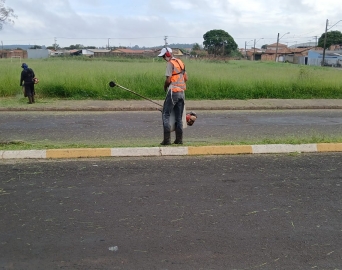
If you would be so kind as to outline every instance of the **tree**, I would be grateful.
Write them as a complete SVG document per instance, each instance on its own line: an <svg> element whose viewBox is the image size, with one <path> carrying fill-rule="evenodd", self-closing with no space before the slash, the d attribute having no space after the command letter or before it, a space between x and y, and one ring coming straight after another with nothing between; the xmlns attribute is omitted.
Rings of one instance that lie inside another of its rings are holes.
<svg viewBox="0 0 342 270"><path fill-rule="evenodd" d="M268 44L265 44L260 47L263 49L267 49Z"/></svg>
<svg viewBox="0 0 342 270"><path fill-rule="evenodd" d="M196 51L201 50L200 45L197 43L195 43L192 48L192 50Z"/></svg>
<svg viewBox="0 0 342 270"><path fill-rule="evenodd" d="M203 45L204 45L204 49L208 51L209 54L220 55L228 55L233 51L237 50L238 46L234 40L228 33L223 30L211 30L209 31L203 35L204 40Z"/></svg>
<svg viewBox="0 0 342 270"><path fill-rule="evenodd" d="M5 6L5 0L0 0L0 30L2 29L3 25L3 24L8 23L13 23L13 20L10 18L14 18L18 17L14 14L14 10L11 8Z"/></svg>
<svg viewBox="0 0 342 270"><path fill-rule="evenodd" d="M52 45L53 49L55 50L60 49L60 48L59 44L55 43L53 44Z"/></svg>
<svg viewBox="0 0 342 270"><path fill-rule="evenodd" d="M42 47L38 45L33 45L35 46L31 46L30 49L42 49Z"/></svg>
<svg viewBox="0 0 342 270"><path fill-rule="evenodd" d="M327 32L326 44L325 48L327 49L328 48L332 45L337 44L342 44L342 33L339 31L329 31L331 32ZM323 33L319 39L318 42L318 46L320 47L324 47L324 45L325 33Z"/></svg>
<svg viewBox="0 0 342 270"><path fill-rule="evenodd" d="M75 45L71 45L68 47L63 48L65 49L72 50L76 49L79 50L84 48L85 47L81 44L77 44Z"/></svg>

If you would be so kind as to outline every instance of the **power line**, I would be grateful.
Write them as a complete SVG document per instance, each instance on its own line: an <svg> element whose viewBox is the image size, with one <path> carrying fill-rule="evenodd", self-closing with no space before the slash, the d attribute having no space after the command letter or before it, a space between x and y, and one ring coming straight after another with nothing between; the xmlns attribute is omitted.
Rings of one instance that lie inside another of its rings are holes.
<svg viewBox="0 0 342 270"><path fill-rule="evenodd" d="M162 36L157 36L159 37L57 37L60 39L94 39L96 40L105 39L107 40L108 38L113 39L138 39L155 38L162 38Z"/></svg>

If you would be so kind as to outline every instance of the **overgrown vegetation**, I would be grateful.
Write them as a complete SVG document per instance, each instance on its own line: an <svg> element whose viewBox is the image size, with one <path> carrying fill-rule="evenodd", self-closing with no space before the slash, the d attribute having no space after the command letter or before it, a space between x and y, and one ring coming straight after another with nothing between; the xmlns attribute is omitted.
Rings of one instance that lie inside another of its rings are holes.
<svg viewBox="0 0 342 270"><path fill-rule="evenodd" d="M225 99L253 99L264 98L293 99L329 98L342 98L342 72L338 70L328 68L304 66L282 63L236 60L232 61L204 60L196 60L191 59L184 59L189 76L187 95L187 99L208 99L212 100ZM140 98L118 88L110 88L107 83L112 80L122 85L152 99L164 99L163 87L165 66L165 62L158 58L150 59L136 59L118 58L94 59L75 57L38 60L26 59L29 66L33 68L40 81L35 90L40 97L75 99L102 99L106 100L137 99ZM21 93L19 82L21 69L19 59L1 59L0 64L1 73L0 82L0 97L11 97Z"/></svg>

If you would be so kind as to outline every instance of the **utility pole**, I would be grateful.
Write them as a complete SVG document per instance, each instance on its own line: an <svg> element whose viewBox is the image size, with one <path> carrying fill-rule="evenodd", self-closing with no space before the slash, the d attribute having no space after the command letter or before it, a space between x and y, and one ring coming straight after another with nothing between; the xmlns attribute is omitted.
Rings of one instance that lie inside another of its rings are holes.
<svg viewBox="0 0 342 270"><path fill-rule="evenodd" d="M56 52L57 49L57 40L55 36L54 41L54 46Z"/></svg>
<svg viewBox="0 0 342 270"><path fill-rule="evenodd" d="M323 55L322 66L324 66L325 58L326 44L327 34L327 30L329 30L333 27L338 23L342 21L342 20L340 20L336 23L333 25L328 29L328 24L329 22L327 18L326 23L325 35L324 40Z"/></svg>
<svg viewBox="0 0 342 270"><path fill-rule="evenodd" d="M246 42L248 41L245 41L245 57L247 60L247 49L246 48L248 43L254 40L249 40L251 41Z"/></svg>
<svg viewBox="0 0 342 270"><path fill-rule="evenodd" d="M245 41L245 57L247 60L247 50L246 52L247 41Z"/></svg>
<svg viewBox="0 0 342 270"><path fill-rule="evenodd" d="M323 54L322 64L320 65L324 66L325 60L326 43L327 35L328 22L329 22L327 18L326 22L325 35L324 39Z"/></svg>
<svg viewBox="0 0 342 270"><path fill-rule="evenodd" d="M255 61L255 54L256 48L255 50L256 43L256 39L254 39L254 46L253 57L253 61Z"/></svg>
<svg viewBox="0 0 342 270"><path fill-rule="evenodd" d="M164 38L165 46L166 48L168 44L167 41L168 36L165 36Z"/></svg>
<svg viewBox="0 0 342 270"><path fill-rule="evenodd" d="M318 36L314 36L315 40L315 47L317 47L318 43L317 42Z"/></svg>
<svg viewBox="0 0 342 270"><path fill-rule="evenodd" d="M108 51L110 49L109 44L110 37L109 39L108 37Z"/></svg>
<svg viewBox="0 0 342 270"><path fill-rule="evenodd" d="M290 34L290 32L288 32L286 33L279 38L279 34L278 32L277 38L276 53L275 62L279 62L277 60L278 48L280 39L287 34Z"/></svg>
<svg viewBox="0 0 342 270"><path fill-rule="evenodd" d="M2 46L1 57L2 59L3 57L3 41L1 41Z"/></svg>
<svg viewBox="0 0 342 270"><path fill-rule="evenodd" d="M275 62L277 62L278 46L279 44L279 34L278 32L277 39L276 52L275 58Z"/></svg>

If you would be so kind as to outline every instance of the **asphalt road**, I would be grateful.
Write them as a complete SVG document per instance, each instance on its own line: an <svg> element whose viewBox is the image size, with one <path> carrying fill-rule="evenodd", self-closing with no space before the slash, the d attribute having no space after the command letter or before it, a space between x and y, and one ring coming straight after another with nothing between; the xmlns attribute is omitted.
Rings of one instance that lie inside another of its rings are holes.
<svg viewBox="0 0 342 270"><path fill-rule="evenodd" d="M62 144L79 143L98 145L109 144L113 146L141 144L154 144L158 145L162 138L161 114L157 111L153 112L138 112L0 112L0 142L20 140L27 142L43 141L48 144L58 142ZM270 139L299 138L326 137L340 136L342 132L342 110L316 110L234 111L197 111L198 119L194 125L185 129L184 134L184 142L207 143L238 142Z"/></svg>
<svg viewBox="0 0 342 270"><path fill-rule="evenodd" d="M0 269L193 269L342 269L342 209L341 188L342 182L341 153L325 154L257 155L139 158L121 158L70 160L4 160L0 162Z"/></svg>

